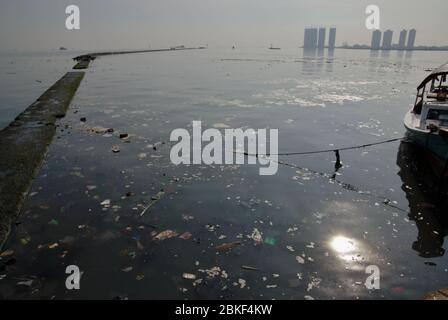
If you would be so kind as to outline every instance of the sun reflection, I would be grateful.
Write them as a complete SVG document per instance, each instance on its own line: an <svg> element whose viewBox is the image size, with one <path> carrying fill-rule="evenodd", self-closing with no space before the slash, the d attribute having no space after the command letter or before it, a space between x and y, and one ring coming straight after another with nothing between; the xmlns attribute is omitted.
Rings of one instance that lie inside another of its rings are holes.
<svg viewBox="0 0 448 320"><path fill-rule="evenodd" d="M348 253L352 252L356 249L356 245L355 241L346 237L342 236L336 236L331 240L330 245L332 249L338 253Z"/></svg>
<svg viewBox="0 0 448 320"><path fill-rule="evenodd" d="M349 238L342 235L337 235L330 238L328 244L329 248L333 251L335 256L343 261L346 269L357 270L361 270L363 264L368 258L368 254L364 243L353 238Z"/></svg>

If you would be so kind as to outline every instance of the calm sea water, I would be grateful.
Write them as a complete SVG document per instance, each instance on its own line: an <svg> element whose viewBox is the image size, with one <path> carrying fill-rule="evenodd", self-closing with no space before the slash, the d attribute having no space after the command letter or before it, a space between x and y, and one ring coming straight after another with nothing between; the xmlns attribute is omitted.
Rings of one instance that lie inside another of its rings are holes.
<svg viewBox="0 0 448 320"><path fill-rule="evenodd" d="M5 248L15 252L0 261L0 296L7 298L57 298L201 299L222 298L330 299L415 298L445 286L448 279L448 261L444 251L447 226L443 205L425 192L426 188L419 180L419 172L412 169L413 157L406 145L397 142L364 149L341 152L343 167L335 174L334 154L279 157L292 166L281 165L276 176L260 176L255 165L172 165L169 158L171 131L177 128L191 129L193 120L201 120L204 128L279 128L279 152L307 151L363 144L403 136L402 118L414 100L415 88L431 68L447 61L447 53L428 52L372 54L368 51L303 52L298 49L211 49L205 50L152 53L102 57L89 68L66 117L61 120L56 138L36 179L17 223ZM47 57L24 57L1 59L9 71L1 75L2 98L8 107L0 110L4 125L71 66L68 55L47 62ZM65 267L75 264L83 271L80 290L68 291L65 286ZM380 290L368 290L364 285L369 264L380 268ZM154 237L167 229L178 235L158 242ZM224 251L216 250L217 245L239 242L234 248ZM129 140L119 140L118 133L129 133ZM41 59L40 69L34 69L34 59ZM110 152L113 145L121 148L119 153Z"/></svg>

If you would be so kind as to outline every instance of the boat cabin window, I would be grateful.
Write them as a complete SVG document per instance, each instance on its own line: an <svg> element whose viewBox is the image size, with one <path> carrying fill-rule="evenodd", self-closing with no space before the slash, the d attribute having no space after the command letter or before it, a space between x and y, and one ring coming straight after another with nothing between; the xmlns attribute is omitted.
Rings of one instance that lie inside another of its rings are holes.
<svg viewBox="0 0 448 320"><path fill-rule="evenodd" d="M431 120L431 122L437 122L439 125L440 126L448 127L448 110L433 109L429 109L428 111L427 120Z"/></svg>
<svg viewBox="0 0 448 320"><path fill-rule="evenodd" d="M418 115L420 115L422 110L423 102L423 96L422 96L418 94L417 96L413 110L414 113Z"/></svg>
<svg viewBox="0 0 448 320"><path fill-rule="evenodd" d="M441 92L446 93L448 93L448 84L446 81L446 74L442 74L444 75L440 75L433 80L432 83L431 88L431 92L437 93Z"/></svg>

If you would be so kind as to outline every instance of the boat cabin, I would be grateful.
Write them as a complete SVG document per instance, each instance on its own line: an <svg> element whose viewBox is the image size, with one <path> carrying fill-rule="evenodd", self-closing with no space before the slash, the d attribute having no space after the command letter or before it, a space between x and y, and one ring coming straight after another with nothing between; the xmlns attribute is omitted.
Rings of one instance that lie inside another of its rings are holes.
<svg viewBox="0 0 448 320"><path fill-rule="evenodd" d="M412 111L416 117L420 119L420 129L425 130L436 131L441 128L448 128L448 84L447 80L448 70L448 63L447 63L432 71L417 88L417 94L413 110Z"/></svg>

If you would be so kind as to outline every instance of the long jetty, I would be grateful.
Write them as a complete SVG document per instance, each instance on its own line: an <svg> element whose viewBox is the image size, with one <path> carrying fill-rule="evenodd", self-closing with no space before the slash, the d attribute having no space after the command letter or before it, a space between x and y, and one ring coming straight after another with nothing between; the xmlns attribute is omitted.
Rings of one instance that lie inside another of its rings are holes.
<svg viewBox="0 0 448 320"><path fill-rule="evenodd" d="M78 63L74 67L74 69L87 69L91 61L95 60L96 58L102 56L115 55L130 54L143 53L164 52L168 52L186 50L193 50L206 49L206 47L171 47L173 48L157 49L134 50L130 51L112 51L92 53L82 55L72 58Z"/></svg>

